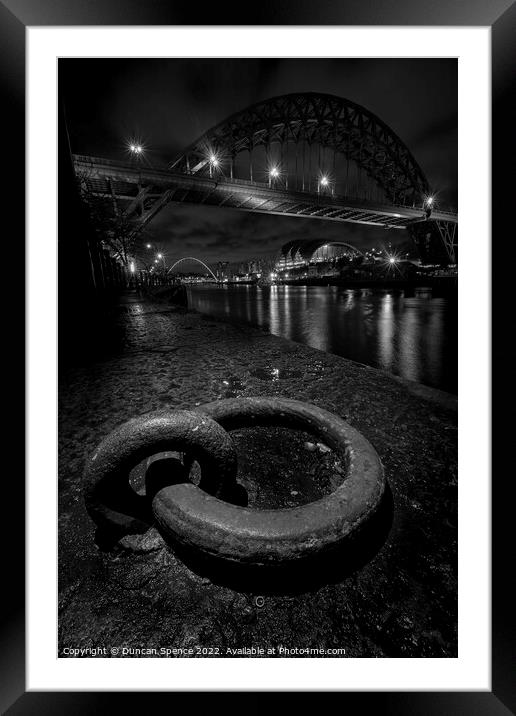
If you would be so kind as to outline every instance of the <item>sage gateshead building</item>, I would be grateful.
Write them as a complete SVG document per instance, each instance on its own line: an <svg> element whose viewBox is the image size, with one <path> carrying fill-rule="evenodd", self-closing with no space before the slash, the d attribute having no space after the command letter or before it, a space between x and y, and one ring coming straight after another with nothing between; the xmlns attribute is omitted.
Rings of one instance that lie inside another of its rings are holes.
<svg viewBox="0 0 516 716"><path fill-rule="evenodd" d="M304 272L314 274L338 269L343 263L347 263L363 256L362 252L353 246L344 242L336 241L329 241L325 239L296 239L288 242L282 246L275 267L277 272L281 275L285 275L284 271L294 275Z"/></svg>

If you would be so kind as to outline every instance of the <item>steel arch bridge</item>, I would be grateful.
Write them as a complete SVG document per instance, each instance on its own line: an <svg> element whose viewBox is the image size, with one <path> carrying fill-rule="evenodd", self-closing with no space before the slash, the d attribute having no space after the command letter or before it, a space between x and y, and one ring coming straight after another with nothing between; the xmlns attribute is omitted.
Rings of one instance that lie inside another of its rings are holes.
<svg viewBox="0 0 516 716"><path fill-rule="evenodd" d="M408 148L385 123L368 110L346 99L325 94L303 93L270 98L236 113L206 132L182 152L165 170L147 167L140 161L122 162L74 154L74 164L84 195L102 202L107 211L140 229L153 219L169 202L192 203L276 215L372 225L390 229L408 229L420 248L439 241L451 263L455 263L457 244L457 214L424 205L429 192L428 181Z"/></svg>
<svg viewBox="0 0 516 716"><path fill-rule="evenodd" d="M326 94L305 93L279 96L253 105L231 116L204 134L192 144L170 165L171 169L190 174L214 173L213 157L217 166L228 162L230 178L234 177L235 157L243 151L249 152L250 180L253 180L253 152L262 146L265 150L268 164L274 160L280 163L279 173L285 176L288 189L290 153L285 151L289 144L296 145L297 173L303 164L303 185L308 163L317 165L313 168L318 174L335 172L338 154L342 155L347 161L352 161L383 190L388 200L394 204L420 203L429 192L429 185L421 169L404 143L383 121L363 107L347 99ZM314 157L311 150L314 145L327 151ZM280 149L279 156L272 156L273 145Z"/></svg>

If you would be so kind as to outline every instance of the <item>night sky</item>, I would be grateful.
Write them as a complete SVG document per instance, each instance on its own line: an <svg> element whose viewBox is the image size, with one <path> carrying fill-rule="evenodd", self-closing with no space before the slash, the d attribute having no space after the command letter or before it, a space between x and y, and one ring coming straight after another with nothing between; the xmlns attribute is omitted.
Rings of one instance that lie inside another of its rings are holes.
<svg viewBox="0 0 516 716"><path fill-rule="evenodd" d="M59 61L59 90L64 103L73 153L127 160L127 142L132 136L141 140L146 148L146 159L153 167L164 167L188 145L213 126L232 114L256 102L278 95L297 92L322 92L344 97L365 107L389 125L408 147L426 175L440 205L444 207L457 204L457 61L453 59L264 59L67 59ZM406 232L312 219L291 218L248 213L228 209L171 203L148 224L145 240L150 240L164 248L168 265L181 256L192 255L212 264L221 259L235 262L276 254L283 243L294 238L322 238L343 240L362 248L391 244L396 246L407 241Z"/></svg>

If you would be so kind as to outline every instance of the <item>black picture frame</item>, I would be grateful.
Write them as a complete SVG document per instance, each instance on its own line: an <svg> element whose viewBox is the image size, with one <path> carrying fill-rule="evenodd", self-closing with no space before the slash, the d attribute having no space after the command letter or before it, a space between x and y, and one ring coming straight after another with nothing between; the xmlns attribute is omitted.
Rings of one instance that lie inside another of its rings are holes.
<svg viewBox="0 0 516 716"><path fill-rule="evenodd" d="M491 26L492 36L492 124L493 148L492 200L493 212L493 316L502 317L509 298L510 268L503 259L495 263L497 244L503 241L503 222L507 207L512 207L511 184L503 175L513 140L509 108L514 99L512 89L515 66L516 8L512 0L444 0L403 2L350 0L336 5L330 0L281 0L274 8L267 4L235 8L232 3L203 8L203 25L420 25ZM18 217L9 238L19 247L25 246L24 236L25 134L25 33L27 26L94 25L198 25L199 8L161 0L0 0L0 44L4 61L0 62L3 133L7 152L4 195L11 216ZM500 417L493 432L492 603L492 692L343 692L340 696L342 708L370 708L386 714L454 714L516 714L516 694L514 672L514 646L510 636L515 633L515 619L509 582L514 569L512 503L509 497L511 474L504 466L510 464L511 422ZM24 485L20 464L4 478L8 491L2 524L4 528L4 607L2 611L0 665L1 680L0 709L10 714L98 713L120 707L125 693L25 692L24 538L23 523ZM493 342L493 389L505 405L513 405L505 380L514 357L507 340L498 331ZM175 694L129 693L128 710L149 708L149 697L175 698ZM6 330L21 338L15 344L23 346L23 316L8 317ZM23 360L14 365L12 373L24 385ZM13 284L18 308L22 305L19 275ZM20 425L13 417L11 427Z"/></svg>

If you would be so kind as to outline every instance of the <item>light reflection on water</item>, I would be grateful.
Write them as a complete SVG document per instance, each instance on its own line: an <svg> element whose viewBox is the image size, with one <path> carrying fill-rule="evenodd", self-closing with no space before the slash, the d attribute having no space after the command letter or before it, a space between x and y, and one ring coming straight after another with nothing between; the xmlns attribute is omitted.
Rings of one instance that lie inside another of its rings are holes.
<svg viewBox="0 0 516 716"><path fill-rule="evenodd" d="M271 333L390 372L405 378L456 393L457 389L457 305L455 301L443 298L431 298L427 292L406 299L401 291L393 290L373 291L369 289L342 289L338 287L274 286L268 287L195 285L188 287L190 307L203 313L227 318L268 328Z"/></svg>

